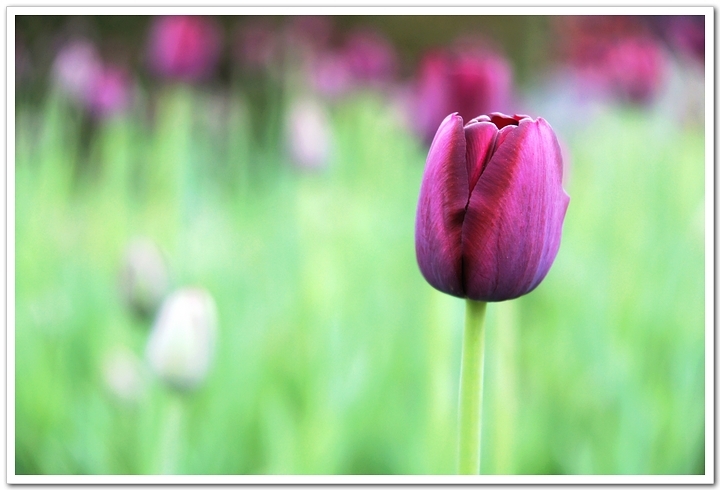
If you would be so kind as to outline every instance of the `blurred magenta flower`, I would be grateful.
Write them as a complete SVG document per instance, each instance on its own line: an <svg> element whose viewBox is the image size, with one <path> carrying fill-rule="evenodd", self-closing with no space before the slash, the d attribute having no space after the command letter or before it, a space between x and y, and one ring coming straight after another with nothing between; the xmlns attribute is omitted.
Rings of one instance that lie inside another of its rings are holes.
<svg viewBox="0 0 720 490"><path fill-rule="evenodd" d="M70 42L59 51L53 63L52 72L53 79L58 89L67 96L77 102L83 103L88 95L92 90L99 72L102 68L102 62L94 45L88 41L79 39Z"/></svg>
<svg viewBox="0 0 720 490"><path fill-rule="evenodd" d="M168 16L156 18L151 28L148 49L150 68L157 74L165 77L189 82L202 80L208 78L212 73L218 63L221 47L221 36L219 28L211 18L202 16Z"/></svg>
<svg viewBox="0 0 720 490"><path fill-rule="evenodd" d="M544 119L519 115L509 116L498 113L476 117L463 127L463 118L455 112L445 118L439 128L430 148L420 191L416 220L416 253L420 270L430 285L445 293L478 301L501 301L516 298L533 290L547 274L559 249L562 227L569 199L562 186L563 166L560 147L554 132Z"/></svg>
<svg viewBox="0 0 720 490"><path fill-rule="evenodd" d="M622 99L637 103L648 103L652 101L659 91L664 80L665 70L665 61L662 48L656 40L649 37L636 36L619 40L608 48L603 64L599 68L607 78L608 88L616 95Z"/></svg>
<svg viewBox="0 0 720 490"><path fill-rule="evenodd" d="M122 68L110 65L105 65L98 71L86 100L89 109L92 114L99 117L109 117L122 112L128 108L131 98L131 93L130 80L126 71Z"/></svg>
<svg viewBox="0 0 720 490"><path fill-rule="evenodd" d="M477 115L505 109L510 100L512 81L512 71L508 62L499 55L487 50L474 49L455 52L443 51L432 51L426 54L421 61L417 89L417 104L418 108L415 126L420 135L429 143L432 139L439 124L448 113L456 112L466 121Z"/></svg>

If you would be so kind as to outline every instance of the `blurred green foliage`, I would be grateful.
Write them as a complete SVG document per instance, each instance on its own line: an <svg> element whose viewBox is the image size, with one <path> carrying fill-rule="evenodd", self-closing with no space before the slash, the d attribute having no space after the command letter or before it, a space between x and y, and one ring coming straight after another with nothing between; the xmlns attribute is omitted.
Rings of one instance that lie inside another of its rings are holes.
<svg viewBox="0 0 720 490"><path fill-rule="evenodd" d="M397 121L379 96L364 92L333 107L334 154L327 171L306 173L290 165L280 144L259 145L251 136L254 122L244 99L167 86L158 96L152 124L136 113L96 125L82 146L83 121L61 98L50 95L38 111L18 107L16 120L15 205L15 473L20 474L146 474L160 471L166 421L180 408L174 471L191 474L447 474L454 473L457 387L464 302L435 291L420 277L414 254L414 215L426 150ZM570 202L559 257L543 284L527 297L488 306L482 472L488 474L687 474L704 472L704 140L701 127L680 127L656 112L609 107L598 119L567 136ZM123 307L117 284L122 252L129 239L137 234L154 238L168 256L174 286L198 285L211 291L219 308L219 341L214 364L206 384L193 393L175 394L143 370L146 390L135 403L122 403L106 386L101 369L108 352L122 345L142 358L150 325Z"/></svg>

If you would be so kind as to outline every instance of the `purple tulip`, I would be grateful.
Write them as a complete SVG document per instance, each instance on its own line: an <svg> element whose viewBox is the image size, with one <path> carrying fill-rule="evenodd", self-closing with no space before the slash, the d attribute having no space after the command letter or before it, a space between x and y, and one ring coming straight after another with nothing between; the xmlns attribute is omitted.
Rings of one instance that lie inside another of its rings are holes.
<svg viewBox="0 0 720 490"><path fill-rule="evenodd" d="M221 46L221 38L219 30L215 23L206 17L180 16L159 17L152 26L149 42L149 54L151 69L162 76L187 81L197 81L207 78L215 68L219 57Z"/></svg>
<svg viewBox="0 0 720 490"><path fill-rule="evenodd" d="M516 298L533 290L547 274L559 249L562 226L569 199L562 186L563 166L560 147L552 129L542 117L535 120L523 115L508 116L501 113L479 116L463 127L463 119L454 112L442 122L431 145L421 186L416 221L416 251L419 268L426 279L434 288L451 295L481 301L501 301Z"/></svg>

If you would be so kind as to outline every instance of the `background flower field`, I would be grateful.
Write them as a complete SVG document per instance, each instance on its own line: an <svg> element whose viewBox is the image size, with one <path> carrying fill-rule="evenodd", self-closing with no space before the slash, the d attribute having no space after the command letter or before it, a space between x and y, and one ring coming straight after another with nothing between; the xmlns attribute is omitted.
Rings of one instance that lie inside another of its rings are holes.
<svg viewBox="0 0 720 490"><path fill-rule="evenodd" d="M527 297L488 305L482 469L483 474L705 474L705 181L704 25L702 17L446 17L432 24L424 17L232 17L171 19L140 17L80 18L16 16L15 101L15 473L25 474L454 474L458 379L464 303L430 288L417 269L414 245L415 210L428 144L427 130L452 111L496 111L543 117L554 127L566 156L566 190L571 197L558 258L544 282ZM167 264L168 293L186 285L206 289L217 305L217 336L208 376L194 389L180 391L163 382L146 361L147 340L157 314L137 315L123 298L121 272L127 245L137 236L156 242Z"/></svg>

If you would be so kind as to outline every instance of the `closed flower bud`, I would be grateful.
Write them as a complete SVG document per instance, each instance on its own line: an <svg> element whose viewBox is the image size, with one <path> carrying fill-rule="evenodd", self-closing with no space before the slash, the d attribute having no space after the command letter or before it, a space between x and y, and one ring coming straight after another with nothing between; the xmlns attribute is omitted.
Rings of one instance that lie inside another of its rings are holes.
<svg viewBox="0 0 720 490"><path fill-rule="evenodd" d="M141 316L148 317L155 313L168 289L168 273L166 263L160 250L152 240L145 238L135 238L129 244L124 256L119 280L121 294L126 304L136 313Z"/></svg>
<svg viewBox="0 0 720 490"><path fill-rule="evenodd" d="M178 389L192 389L202 382L206 377L214 352L217 327L217 312L215 302L209 293L202 289L188 288L177 291L165 300L151 333L147 346L146 355L152 369L160 378L171 386Z"/></svg>
<svg viewBox="0 0 720 490"><path fill-rule="evenodd" d="M497 113L477 117L464 126L462 118L456 112L446 117L440 126L429 150L420 192L416 221L416 251L419 268L428 282L437 289L451 295L479 301L501 301L516 298L533 290L547 274L558 252L563 222L569 199L562 186L563 166L559 144L551 127L541 118L534 120L527 116L509 116Z"/></svg>

